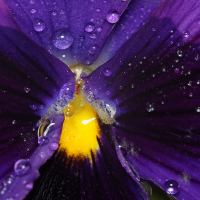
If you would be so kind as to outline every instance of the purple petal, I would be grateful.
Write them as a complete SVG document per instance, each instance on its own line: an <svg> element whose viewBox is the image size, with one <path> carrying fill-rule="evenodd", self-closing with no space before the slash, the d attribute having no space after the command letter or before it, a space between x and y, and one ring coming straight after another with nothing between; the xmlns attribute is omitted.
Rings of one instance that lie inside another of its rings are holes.
<svg viewBox="0 0 200 200"><path fill-rule="evenodd" d="M12 171L15 162L20 159L29 158L35 149L37 144L37 134L35 130L36 129L38 120L44 115L49 108L58 98L61 88L65 85L71 83L72 88L68 98L72 98L74 90L75 81L73 73L67 68L67 66L33 42L28 39L21 33L13 29L4 27L0 27L0 97L0 130L1 128L0 137L0 182L4 181L5 177Z"/></svg>
<svg viewBox="0 0 200 200"><path fill-rule="evenodd" d="M42 171L42 175L38 181L36 186L27 198L28 199L80 199L91 200L95 199L110 200L117 200L126 199L126 200L137 199L138 200L149 199L140 185L136 180L133 180L123 168L120 163L113 145L111 136L107 134L102 134L100 139L97 138L99 145L100 149L97 153L95 158L93 152L91 152L92 160L86 159L81 159L69 157L63 152L59 152L50 162L43 166ZM103 127L105 132L110 132L107 127Z"/></svg>
<svg viewBox="0 0 200 200"><path fill-rule="evenodd" d="M35 150L28 158L29 159L21 159L16 162L14 166L14 171L13 171L7 175L5 180L3 181L1 191L1 198L6 199L12 199L19 200L24 199L24 198L33 188L34 182L39 176L40 175L38 171L41 166L42 165L50 158L57 149L58 145L60 138L60 134L62 130L62 125L64 118L63 116L56 116L52 122L52 125L46 137L46 141L45 144L41 144ZM22 168L20 165L20 164L26 167Z"/></svg>
<svg viewBox="0 0 200 200"><path fill-rule="evenodd" d="M3 0L0 0L0 26L4 26L16 29L19 29L16 23L13 19L10 14L10 11L8 7L4 2Z"/></svg>
<svg viewBox="0 0 200 200"><path fill-rule="evenodd" d="M130 0L124 1L119 0L115 1L96 1L92 0L88 1L80 0L82 1L70 1L58 0L52 1L48 0L44 1L34 1L36 0L25 1L19 0L16 5L16 0L6 0L6 2L12 10L12 14L14 18L23 31L31 38L65 63L72 65L79 63L89 65L95 61L98 56L107 37L110 31L113 27L115 23L127 6ZM97 32L101 28L102 32Z"/></svg>
<svg viewBox="0 0 200 200"><path fill-rule="evenodd" d="M153 180L158 185L173 195L178 199L190 199L197 200L200 195L199 187L200 187L199 169L200 149L199 145L200 139L199 131L200 95L199 91L200 87L200 67L199 50L200 46L198 42L200 27L198 23L200 1L166 1L148 22L127 42L122 47L112 59L92 73L89 77L85 78L87 92L93 93L95 99L101 99L116 106L115 125L115 132L119 143L127 152L127 158L131 165L142 178ZM169 189L169 181L175 181L174 188ZM183 30L189 30L190 34L187 35ZM178 14L178 17L176 13L180 13L180 18Z"/></svg>
<svg viewBox="0 0 200 200"><path fill-rule="evenodd" d="M144 24L152 13L156 10L163 0L133 0L135 1L131 1L127 8L124 12L120 20L112 30L107 39L105 43L101 53L98 58L93 65L94 65L98 67L109 60L132 35Z"/></svg>

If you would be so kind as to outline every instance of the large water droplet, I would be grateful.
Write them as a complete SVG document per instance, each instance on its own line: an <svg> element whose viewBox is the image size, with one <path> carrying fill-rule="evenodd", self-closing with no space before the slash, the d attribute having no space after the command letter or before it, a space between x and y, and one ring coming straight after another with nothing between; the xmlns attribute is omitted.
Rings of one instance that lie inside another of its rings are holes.
<svg viewBox="0 0 200 200"><path fill-rule="evenodd" d="M45 29L45 24L43 20L41 19L36 19L33 25L33 28L36 30L34 31L41 32Z"/></svg>
<svg viewBox="0 0 200 200"><path fill-rule="evenodd" d="M86 32L92 32L94 30L95 26L94 24L89 22L89 23L86 24L85 29Z"/></svg>
<svg viewBox="0 0 200 200"><path fill-rule="evenodd" d="M58 30L53 34L52 39L52 43L56 48L61 49L65 49L69 48L72 44L73 42L73 38L70 32L69 33L67 29L61 29L59 30Z"/></svg>
<svg viewBox="0 0 200 200"><path fill-rule="evenodd" d="M30 173L31 169L31 166L28 160L24 159L21 159L17 161L14 166L14 170L16 174L16 175L21 176L25 175L29 173Z"/></svg>
<svg viewBox="0 0 200 200"><path fill-rule="evenodd" d="M38 143L40 146L44 146L44 145L48 144L49 140L47 136L40 136L38 139Z"/></svg>
<svg viewBox="0 0 200 200"><path fill-rule="evenodd" d="M112 73L112 71L110 69L106 68L103 70L104 75L106 76L110 76Z"/></svg>
<svg viewBox="0 0 200 200"><path fill-rule="evenodd" d="M106 16L107 21L110 23L115 23L119 20L120 16L121 15L117 12L119 11L113 10L109 12Z"/></svg>
<svg viewBox="0 0 200 200"><path fill-rule="evenodd" d="M58 143L52 143L49 145L49 149L53 151L54 151L58 149Z"/></svg>
<svg viewBox="0 0 200 200"><path fill-rule="evenodd" d="M172 194L176 194L179 190L179 186L178 182L172 179L168 179L164 184L164 188L167 193Z"/></svg>
<svg viewBox="0 0 200 200"><path fill-rule="evenodd" d="M146 106L146 110L149 112L153 112L155 109L154 104L147 103Z"/></svg>

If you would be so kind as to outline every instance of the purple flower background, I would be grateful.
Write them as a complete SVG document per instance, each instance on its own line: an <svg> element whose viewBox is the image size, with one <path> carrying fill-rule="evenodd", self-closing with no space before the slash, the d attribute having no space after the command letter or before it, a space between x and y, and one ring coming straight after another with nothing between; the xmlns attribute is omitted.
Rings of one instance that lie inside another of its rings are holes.
<svg viewBox="0 0 200 200"><path fill-rule="evenodd" d="M135 0L131 1L119 0L80 0L75 1L61 0L57 1L43 0L16 0L0 0L0 131L0 199L14 200L23 199L31 191L27 199L108 199L112 200L133 199L140 200L149 199L148 195L140 184L140 178L150 180L164 190L169 192L170 183L174 183L171 187L173 198L180 200L198 200L200 195L200 122L200 58L200 0L169 0ZM64 115L57 115L53 117L52 124L47 135L48 142L43 145L38 144L37 123L53 103L57 101L64 85L68 87L67 100L73 97L75 82L75 75L69 70L68 66L72 66L80 63L95 69L89 76L84 77L86 94L92 94L92 98L103 101L116 108L115 123L111 125L106 125L100 122L101 130L101 138L97 138L100 149L95 156L91 151L92 165L88 159L82 161L69 157L63 152L56 153L58 146ZM66 34L69 39L65 45L56 43L57 37L61 32ZM114 13L114 24L108 18L109 13Z"/></svg>

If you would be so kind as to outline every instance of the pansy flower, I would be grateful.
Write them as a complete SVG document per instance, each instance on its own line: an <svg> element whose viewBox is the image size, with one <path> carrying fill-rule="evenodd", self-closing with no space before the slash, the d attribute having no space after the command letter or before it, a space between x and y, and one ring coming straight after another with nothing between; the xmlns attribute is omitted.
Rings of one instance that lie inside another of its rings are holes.
<svg viewBox="0 0 200 200"><path fill-rule="evenodd" d="M145 200L149 199L149 195L142 186L141 182L148 179L178 200L198 200L200 196L200 122L200 44L200 0L194 0L150 0L79 0L75 1L63 0L4 0L0 0L0 115L0 199L4 200L37 199L104 200Z"/></svg>

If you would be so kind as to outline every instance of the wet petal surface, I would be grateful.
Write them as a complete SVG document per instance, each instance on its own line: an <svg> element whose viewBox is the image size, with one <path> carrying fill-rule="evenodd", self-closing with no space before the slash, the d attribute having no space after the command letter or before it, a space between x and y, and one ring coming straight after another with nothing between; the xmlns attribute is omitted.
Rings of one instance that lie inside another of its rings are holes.
<svg viewBox="0 0 200 200"><path fill-rule="evenodd" d="M21 33L13 29L4 27L0 27L0 89L0 94L1 98L0 103L0 152L0 181L4 182L5 178L13 171L15 162L21 159L28 159L34 152L38 142L38 138L36 130L38 126L37 124L38 120L42 117L52 104L58 99L62 86L67 83L71 83L71 87L74 88L74 76L68 68L64 64L33 42L28 39ZM73 88L71 93L68 95L72 97L73 93ZM5 188L1 188L2 191Z"/></svg>
<svg viewBox="0 0 200 200"><path fill-rule="evenodd" d="M190 199L197 200L200 194L198 189L200 185L199 172L199 155L200 149L198 144L200 140L199 129L200 98L199 93L200 88L199 31L200 27L198 23L199 12L198 9L200 1L165 1L159 9L143 28L140 29L117 53L113 58L97 70L89 77L85 78L86 84L86 89L92 96L114 104L117 110L115 117L116 120L113 131L117 136L119 144L126 150L126 157L130 164L139 174L143 178L152 180L167 192L172 194L178 199ZM176 13L179 13L178 18Z"/></svg>
<svg viewBox="0 0 200 200"><path fill-rule="evenodd" d="M132 1L131 1L127 8L124 12L119 21L116 25L112 30L108 37L100 55L93 65L94 68L98 67L103 64L110 59L131 36L141 27L143 26L149 17L159 6L163 0L150 0L152 1L146 0L136 0Z"/></svg>
<svg viewBox="0 0 200 200"><path fill-rule="evenodd" d="M92 0L88 1L57 1L59 0L52 1L48 0L42 1L37 1L33 0L27 1L22 1L8 0L6 2L12 10L12 15L20 27L27 35L54 55L68 64L72 65L81 63L87 65L92 64L97 58L110 31L118 20L130 1L129 0L125 1L118 0L106 1L96 1Z"/></svg>
<svg viewBox="0 0 200 200"><path fill-rule="evenodd" d="M42 169L43 175L37 182L37 186L30 194L27 198L28 199L85 199L89 200L98 199L106 200L107 199L111 200L116 199L116 200L127 199L137 199L139 200L148 199L146 195L140 185L138 185L137 181L132 179L124 169L118 159L112 139L111 135L109 135L110 131L107 127L103 126L104 131L99 139L97 136L97 140L99 145L99 150L95 156L93 152L91 152L92 160L86 159L82 160L81 158L68 157L65 152L60 152L48 162L44 165Z"/></svg>

